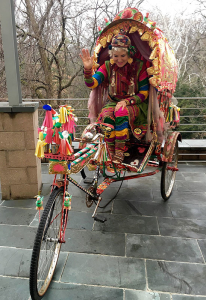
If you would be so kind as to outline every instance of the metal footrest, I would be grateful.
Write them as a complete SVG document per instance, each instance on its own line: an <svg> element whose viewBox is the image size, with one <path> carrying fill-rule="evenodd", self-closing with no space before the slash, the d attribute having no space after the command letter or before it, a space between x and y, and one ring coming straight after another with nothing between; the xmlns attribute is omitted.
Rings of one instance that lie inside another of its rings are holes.
<svg viewBox="0 0 206 300"><path fill-rule="evenodd" d="M98 222L105 223L103 222L107 221L107 218L103 216L98 215L94 217L94 220Z"/></svg>
<svg viewBox="0 0 206 300"><path fill-rule="evenodd" d="M91 178L87 177L82 181L87 184L92 184L94 180L94 178Z"/></svg>

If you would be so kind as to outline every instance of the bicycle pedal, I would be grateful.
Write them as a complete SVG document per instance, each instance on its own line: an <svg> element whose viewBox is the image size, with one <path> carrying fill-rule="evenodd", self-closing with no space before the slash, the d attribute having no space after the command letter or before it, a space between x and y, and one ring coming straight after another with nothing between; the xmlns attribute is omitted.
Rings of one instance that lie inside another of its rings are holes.
<svg viewBox="0 0 206 300"><path fill-rule="evenodd" d="M94 178L90 178L86 177L83 182L88 184L92 184L94 180Z"/></svg>
<svg viewBox="0 0 206 300"><path fill-rule="evenodd" d="M95 216L94 219L95 221L103 223L108 220L107 219L107 218L103 216Z"/></svg>

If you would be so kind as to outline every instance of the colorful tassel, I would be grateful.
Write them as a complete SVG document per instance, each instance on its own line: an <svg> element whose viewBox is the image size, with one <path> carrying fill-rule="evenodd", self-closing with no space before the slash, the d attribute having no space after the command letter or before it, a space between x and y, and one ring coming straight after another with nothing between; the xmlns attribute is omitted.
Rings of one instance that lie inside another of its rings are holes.
<svg viewBox="0 0 206 300"><path fill-rule="evenodd" d="M65 124L67 120L67 110L65 106L61 106L59 110L60 112L60 116L59 121L61 124Z"/></svg>
<svg viewBox="0 0 206 300"><path fill-rule="evenodd" d="M48 144L44 141L40 140L37 142L37 144L35 153L35 157L36 156L39 158L44 158L44 146Z"/></svg>
<svg viewBox="0 0 206 300"><path fill-rule="evenodd" d="M45 142L48 144L52 143L52 141L53 129L52 128L48 128L46 133Z"/></svg>

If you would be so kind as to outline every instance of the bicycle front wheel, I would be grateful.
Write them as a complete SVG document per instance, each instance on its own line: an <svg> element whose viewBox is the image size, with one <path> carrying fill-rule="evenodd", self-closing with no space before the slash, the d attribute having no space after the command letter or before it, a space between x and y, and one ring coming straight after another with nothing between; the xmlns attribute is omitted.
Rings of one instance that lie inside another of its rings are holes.
<svg viewBox="0 0 206 300"><path fill-rule="evenodd" d="M53 190L49 198L42 215L35 239L34 244L31 261L30 270L30 292L32 300L40 300L45 294L49 286L53 276L58 259L61 247L61 244L59 240L60 236L61 227L62 207L64 187L60 187Z"/></svg>

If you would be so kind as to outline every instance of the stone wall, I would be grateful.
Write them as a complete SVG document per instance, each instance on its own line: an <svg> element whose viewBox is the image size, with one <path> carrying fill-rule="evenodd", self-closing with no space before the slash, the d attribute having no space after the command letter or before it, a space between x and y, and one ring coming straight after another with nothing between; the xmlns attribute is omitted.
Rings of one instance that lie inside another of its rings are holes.
<svg viewBox="0 0 206 300"><path fill-rule="evenodd" d="M37 127L38 129L38 109L35 112L9 113L0 112L0 176L2 199L33 198L41 188L41 161L34 155L38 136Z"/></svg>

